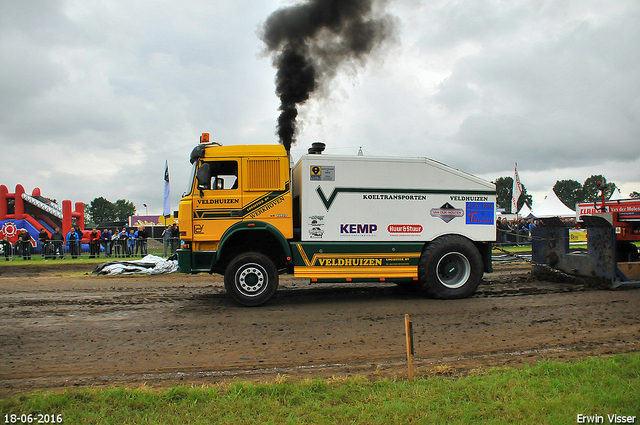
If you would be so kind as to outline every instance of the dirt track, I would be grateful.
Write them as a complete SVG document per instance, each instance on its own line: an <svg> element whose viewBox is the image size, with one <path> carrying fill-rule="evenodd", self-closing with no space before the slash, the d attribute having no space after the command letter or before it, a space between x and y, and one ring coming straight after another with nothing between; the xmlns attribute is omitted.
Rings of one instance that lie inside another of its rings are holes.
<svg viewBox="0 0 640 425"><path fill-rule="evenodd" d="M274 378L278 374L295 377L343 375L353 373L381 376L406 376L406 353L403 316L409 313L414 327L416 376L443 373L557 357L567 358L640 350L640 289L608 290L577 280L564 283L531 280L528 265L496 266L496 272L487 275L475 298L452 301L426 300L388 283L382 286L312 286L305 280L282 276L279 293L267 305L256 308L239 307L224 292L221 278L204 275L129 276L119 277L69 275L69 268L0 268L0 395L27 388L131 382L157 385L176 382L210 382L237 377L244 379Z"/></svg>

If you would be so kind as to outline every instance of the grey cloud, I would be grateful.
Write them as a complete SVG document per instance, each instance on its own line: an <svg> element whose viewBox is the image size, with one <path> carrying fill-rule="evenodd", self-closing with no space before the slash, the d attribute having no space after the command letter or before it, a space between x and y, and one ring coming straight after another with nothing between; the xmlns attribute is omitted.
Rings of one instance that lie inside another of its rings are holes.
<svg viewBox="0 0 640 425"><path fill-rule="evenodd" d="M562 165L563 158L551 153L570 152L573 159L595 164L603 158L595 152L602 152L610 159L628 160L640 156L638 101L640 97L640 51L635 47L640 36L637 14L599 24L587 20L566 23L569 28L552 37L543 36L531 41L524 40L514 43L488 45L484 51L461 58L454 67L451 75L441 83L434 99L453 113L467 115L453 139L478 151L493 152L497 149L517 157L517 149L525 150L530 165L542 169Z"/></svg>

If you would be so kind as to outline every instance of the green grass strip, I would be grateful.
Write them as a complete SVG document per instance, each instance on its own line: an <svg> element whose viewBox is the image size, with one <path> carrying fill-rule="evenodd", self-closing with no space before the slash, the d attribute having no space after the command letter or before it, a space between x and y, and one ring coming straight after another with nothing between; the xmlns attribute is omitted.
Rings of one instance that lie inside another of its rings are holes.
<svg viewBox="0 0 640 425"><path fill-rule="evenodd" d="M12 257L11 261L5 261L4 257L0 257L0 266L16 267L25 266L44 266L64 264L77 264L96 265L111 261L126 261L139 260L144 257L140 255L129 257L106 257L102 252L99 258L89 258L89 253L84 253L79 257L74 259L66 252L64 260L59 258L53 259L46 258L40 254L32 254L31 260L24 260L22 256L16 256ZM162 248L157 249L149 249L148 254L154 255L162 257Z"/></svg>
<svg viewBox="0 0 640 425"><path fill-rule="evenodd" d="M1 421L5 422L6 415L39 414L61 415L64 424L340 424L353 423L372 424L407 423L430 424L464 424L471 423L494 424L529 423L542 424L575 424L579 415L602 415L605 423L609 423L606 415L636 416L635 424L640 420L640 354L626 354L605 358L593 358L573 363L544 361L532 367L491 369L456 379L435 377L413 380L372 380L362 377L323 380L317 379L292 382L282 379L270 384L242 382L198 388L179 386L164 390L141 387L133 389L121 388L85 388L38 392L13 396L0 402Z"/></svg>

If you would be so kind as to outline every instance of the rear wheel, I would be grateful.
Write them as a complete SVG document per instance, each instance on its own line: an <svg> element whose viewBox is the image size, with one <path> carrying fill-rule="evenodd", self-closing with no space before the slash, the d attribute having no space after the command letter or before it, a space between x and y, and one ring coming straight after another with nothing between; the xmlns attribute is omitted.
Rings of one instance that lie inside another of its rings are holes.
<svg viewBox="0 0 640 425"><path fill-rule="evenodd" d="M461 236L451 235L441 237L432 242L423 252L419 264L419 282L422 292L429 297L447 299L464 298L470 296L475 292L481 281L483 272L482 259L478 250L471 241Z"/></svg>
<svg viewBox="0 0 640 425"><path fill-rule="evenodd" d="M268 257L263 254L255 252L251 252L237 255L228 265L225 271L224 277L225 289L237 302L246 306L255 306L263 304L273 296L277 289L279 277L275 265Z"/></svg>

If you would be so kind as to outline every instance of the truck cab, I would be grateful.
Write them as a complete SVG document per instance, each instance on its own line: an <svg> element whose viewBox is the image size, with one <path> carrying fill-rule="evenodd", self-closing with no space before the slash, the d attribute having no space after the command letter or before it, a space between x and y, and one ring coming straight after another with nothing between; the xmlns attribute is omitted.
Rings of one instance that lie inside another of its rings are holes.
<svg viewBox="0 0 640 425"><path fill-rule="evenodd" d="M191 155L192 171L188 189L179 204L179 219L181 238L187 247L178 254L182 272L223 272L231 256L240 250L249 249L252 244L281 245L281 241L293 238L293 226L288 157L284 148L276 145L250 146L239 145L223 146L215 142L209 142L206 132ZM287 264L279 260L277 266L286 268ZM218 249L224 239L224 251Z"/></svg>

